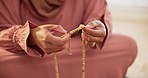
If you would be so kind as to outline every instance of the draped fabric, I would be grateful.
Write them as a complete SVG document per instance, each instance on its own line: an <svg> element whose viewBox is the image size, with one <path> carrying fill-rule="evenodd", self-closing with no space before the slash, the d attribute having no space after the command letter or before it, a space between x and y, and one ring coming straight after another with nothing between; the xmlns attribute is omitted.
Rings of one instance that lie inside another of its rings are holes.
<svg viewBox="0 0 148 78"><path fill-rule="evenodd" d="M54 67L53 54L45 55L41 57L43 55L40 50L35 47L36 46L31 45L31 38L29 37L31 24L28 22L30 21L38 26L44 24L56 24L61 25L67 32L77 27L81 24L86 24L91 21L96 20L100 20L105 24L107 32L106 39L104 40L102 49L98 48L96 49L86 46L86 78L124 78L128 69L133 63L136 57L137 53L137 49L136 42L130 37L118 34L112 33L111 15L107 9L107 5L106 0L64 0L66 1L60 0L4 0L0 0L0 78L55 78L55 72ZM60 78L81 78L81 53L82 49L80 32L72 38L72 47L71 45L73 55L69 56L67 53L67 49L57 53L57 57L59 66L59 72Z"/></svg>
<svg viewBox="0 0 148 78"><path fill-rule="evenodd" d="M60 10L60 5L61 7L64 2L65 1L60 0L37 0L39 1L35 0L23 0L23 3L22 4L26 5L30 10L32 14L36 16L36 18L37 16L39 20L41 17L44 18L49 18L55 16Z"/></svg>

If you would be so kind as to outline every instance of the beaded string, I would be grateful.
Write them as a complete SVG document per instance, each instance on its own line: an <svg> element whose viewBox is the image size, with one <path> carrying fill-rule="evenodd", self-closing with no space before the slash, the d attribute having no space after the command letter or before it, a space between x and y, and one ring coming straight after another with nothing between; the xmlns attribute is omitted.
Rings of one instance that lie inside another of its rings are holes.
<svg viewBox="0 0 148 78"><path fill-rule="evenodd" d="M58 65L56 52L54 52L54 63L55 67L54 65L55 69L56 78L59 78L59 72L58 68L59 70Z"/></svg>
<svg viewBox="0 0 148 78"><path fill-rule="evenodd" d="M82 38L82 78L85 78L85 42ZM56 78L59 78L59 70L58 65L56 52L54 52L54 62L56 75ZM81 30L82 30L82 26L80 24L80 26L73 30L72 30L68 33L70 36L75 33ZM69 40L68 50L68 54L71 55L72 55L71 46L71 36ZM65 36L60 36L63 37Z"/></svg>
<svg viewBox="0 0 148 78"><path fill-rule="evenodd" d="M82 38L82 78L85 78L85 42ZM82 26L80 25L79 27L69 32L69 34L73 34L81 30L82 30Z"/></svg>
<svg viewBox="0 0 148 78"><path fill-rule="evenodd" d="M71 30L68 34L71 36L71 35L81 30L82 28L81 24L80 26L75 29ZM70 36L68 48L68 54L71 55L72 55L71 46L71 38Z"/></svg>
<svg viewBox="0 0 148 78"><path fill-rule="evenodd" d="M85 78L85 66L86 68L85 63L85 42L83 38L82 40L82 78Z"/></svg>
<svg viewBox="0 0 148 78"><path fill-rule="evenodd" d="M71 44L71 36L68 43L68 54L71 55L72 55Z"/></svg>

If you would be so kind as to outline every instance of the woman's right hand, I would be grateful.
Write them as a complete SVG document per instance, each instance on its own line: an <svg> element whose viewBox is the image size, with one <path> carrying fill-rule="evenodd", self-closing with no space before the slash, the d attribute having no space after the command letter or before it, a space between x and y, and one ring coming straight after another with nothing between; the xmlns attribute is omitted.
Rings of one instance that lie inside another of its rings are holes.
<svg viewBox="0 0 148 78"><path fill-rule="evenodd" d="M31 35L35 44L42 49L45 53L49 54L55 52L61 51L65 48L65 44L69 41L70 35L68 34L67 33L62 27L63 26L52 24L45 24L47 25L42 25L35 28L31 29ZM62 36L64 37L61 37Z"/></svg>

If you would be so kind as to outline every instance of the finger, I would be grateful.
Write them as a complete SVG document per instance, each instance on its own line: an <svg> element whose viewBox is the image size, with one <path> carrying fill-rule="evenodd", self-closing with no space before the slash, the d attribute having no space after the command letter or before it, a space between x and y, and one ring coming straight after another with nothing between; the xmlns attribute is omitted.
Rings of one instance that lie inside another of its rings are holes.
<svg viewBox="0 0 148 78"><path fill-rule="evenodd" d="M38 27L45 29L52 29L57 26L53 24L44 24L46 25L41 25Z"/></svg>
<svg viewBox="0 0 148 78"><path fill-rule="evenodd" d="M42 41L42 44L40 48L46 53L50 54L51 53L63 50L65 47L65 45L60 46L62 45L54 45L46 41Z"/></svg>
<svg viewBox="0 0 148 78"><path fill-rule="evenodd" d="M51 34L48 34L46 38L46 42L47 41L54 45L65 45L65 42L66 44L69 40L70 36L71 35L67 34L63 37L58 37Z"/></svg>
<svg viewBox="0 0 148 78"><path fill-rule="evenodd" d="M106 34L106 32L102 29L97 30L91 29L87 27L83 27L83 29L82 29L86 34L90 34L90 35L99 37L100 36L105 36Z"/></svg>
<svg viewBox="0 0 148 78"><path fill-rule="evenodd" d="M67 31L62 28L63 27L59 25L57 26L52 30L50 30L52 34L52 35L60 37L61 36L67 33Z"/></svg>
<svg viewBox="0 0 148 78"><path fill-rule="evenodd" d="M45 29L49 31L47 32L49 32L56 36L60 36L67 33L67 31L63 29L61 25L50 24L47 24L39 26L41 29Z"/></svg>
<svg viewBox="0 0 148 78"><path fill-rule="evenodd" d="M42 25L45 26L43 27L51 31L54 31L59 33L63 33L64 34L68 32L65 30L64 29L61 25L49 24L46 25Z"/></svg>
<svg viewBox="0 0 148 78"><path fill-rule="evenodd" d="M82 33L82 35L85 41L92 42L102 42L104 38L105 37L95 37L88 34L86 34Z"/></svg>
<svg viewBox="0 0 148 78"><path fill-rule="evenodd" d="M53 46L49 48L44 49L46 50L44 51L48 54L50 54L54 52L58 52L63 50L64 48L65 50L65 46Z"/></svg>
<svg viewBox="0 0 148 78"><path fill-rule="evenodd" d="M85 43L85 44L90 46L91 47L97 46L96 47L98 46L95 44L99 42L90 41L86 40L86 37L84 41ZM81 36L83 37L83 35ZM84 39L85 38L83 38L83 39Z"/></svg>
<svg viewBox="0 0 148 78"><path fill-rule="evenodd" d="M97 27L104 28L105 30L105 25L100 21L99 20L95 20L90 22L86 25L86 26L93 29L93 28Z"/></svg>
<svg viewBox="0 0 148 78"><path fill-rule="evenodd" d="M85 41L85 44L90 45L92 48L96 43L97 42L93 42Z"/></svg>

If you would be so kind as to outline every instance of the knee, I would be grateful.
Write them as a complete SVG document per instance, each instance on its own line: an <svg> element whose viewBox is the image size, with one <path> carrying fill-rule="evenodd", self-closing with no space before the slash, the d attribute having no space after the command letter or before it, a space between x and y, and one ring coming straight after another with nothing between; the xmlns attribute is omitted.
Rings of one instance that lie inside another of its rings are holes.
<svg viewBox="0 0 148 78"><path fill-rule="evenodd" d="M122 47L124 47L122 48L128 52L129 53L127 53L130 58L130 65L133 63L137 55L138 50L136 41L134 41L136 40L131 37L124 35L120 35L122 34L118 35L120 34L115 34L113 35L115 40L117 40L115 42Z"/></svg>
<svg viewBox="0 0 148 78"><path fill-rule="evenodd" d="M123 40L124 40L123 43L124 43L126 48L129 52L132 57L135 58L137 55L137 51L138 51L137 47L137 43L136 42L134 38L133 40L133 38L129 36L121 35Z"/></svg>
<svg viewBox="0 0 148 78"><path fill-rule="evenodd" d="M126 42L128 47L127 49L129 52L130 62L129 66L131 66L135 60L137 55L138 51L137 43L136 43L135 39L131 38L133 37L125 36L125 42L126 40L125 44Z"/></svg>

